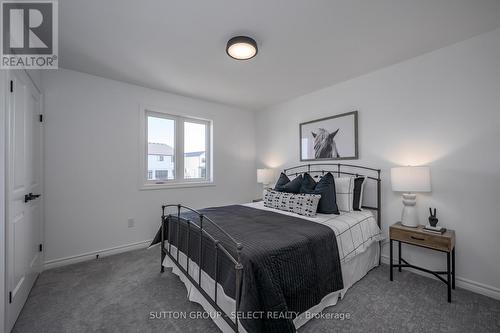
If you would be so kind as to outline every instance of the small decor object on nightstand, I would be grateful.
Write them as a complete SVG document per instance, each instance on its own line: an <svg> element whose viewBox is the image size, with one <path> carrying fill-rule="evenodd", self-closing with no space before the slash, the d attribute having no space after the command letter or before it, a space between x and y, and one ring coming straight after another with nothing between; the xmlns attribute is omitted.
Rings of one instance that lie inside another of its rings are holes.
<svg viewBox="0 0 500 333"><path fill-rule="evenodd" d="M424 231L429 232L440 234L443 234L446 230L446 228L440 227L437 226L438 221L436 208L434 208L434 212L433 213L432 208L429 208L430 215L429 218L429 224L426 225L423 229Z"/></svg>
<svg viewBox="0 0 500 333"><path fill-rule="evenodd" d="M437 223L438 223L437 212L436 208L434 208L434 212L433 214L432 209L430 206L429 210L430 214L429 218L429 222L430 226L435 227L436 227Z"/></svg>
<svg viewBox="0 0 500 333"><path fill-rule="evenodd" d="M443 234L448 229L441 227L433 227L429 225L425 225L427 226L424 226L423 231L431 233L439 234Z"/></svg>

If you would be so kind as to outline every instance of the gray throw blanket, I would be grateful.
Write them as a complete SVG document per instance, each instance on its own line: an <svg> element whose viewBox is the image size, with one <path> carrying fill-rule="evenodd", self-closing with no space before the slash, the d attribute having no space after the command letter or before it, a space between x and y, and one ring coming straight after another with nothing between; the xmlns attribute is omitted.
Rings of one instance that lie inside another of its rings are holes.
<svg viewBox="0 0 500 333"><path fill-rule="evenodd" d="M269 211L237 205L201 209L200 212L214 221L235 239L243 245L241 256L243 267L243 277L240 306L241 321L248 332L295 332L293 321L294 317L320 302L323 297L330 293L343 288L342 274L335 234L331 229L320 224L303 219ZM218 276L217 280L223 287L226 294L235 299L235 272L233 263L219 251ZM204 236L203 243L203 270L213 278L215 274L214 261L214 244ZM188 253L186 223L181 223L180 238L176 240L177 230L176 216L170 224L170 235L172 245L178 246L183 253ZM232 242L213 226L206 222L203 227L216 239L221 241L228 251L236 258L236 250ZM199 264L199 235L192 228L190 235L189 251L191 260ZM181 217L199 225L198 215L191 213L184 213ZM161 234L159 230L152 244L159 242ZM258 313L258 318L247 318L250 313ZM168 229L164 238L168 240Z"/></svg>

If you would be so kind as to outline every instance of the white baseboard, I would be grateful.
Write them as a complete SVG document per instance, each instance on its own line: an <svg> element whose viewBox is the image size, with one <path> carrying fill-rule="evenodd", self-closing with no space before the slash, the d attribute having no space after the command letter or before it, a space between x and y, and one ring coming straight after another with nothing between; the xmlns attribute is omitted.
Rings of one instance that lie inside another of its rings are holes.
<svg viewBox="0 0 500 333"><path fill-rule="evenodd" d="M457 276L455 278L456 282L456 286L470 291L490 297L495 299L500 300L500 289L481 283L467 279ZM409 268L404 268L411 271L417 274L432 278L437 280L437 278L430 274L417 270ZM385 255L382 255L382 263L389 265L390 261L389 260L389 256ZM393 263L397 264L397 260L393 260Z"/></svg>
<svg viewBox="0 0 500 333"><path fill-rule="evenodd" d="M149 245L152 240L146 240L140 242L132 243L101 250L89 252L72 256L50 260L44 263L44 270L76 263L91 260L96 258L96 255L99 255L99 257L103 257L111 255L125 252L133 250L145 248Z"/></svg>

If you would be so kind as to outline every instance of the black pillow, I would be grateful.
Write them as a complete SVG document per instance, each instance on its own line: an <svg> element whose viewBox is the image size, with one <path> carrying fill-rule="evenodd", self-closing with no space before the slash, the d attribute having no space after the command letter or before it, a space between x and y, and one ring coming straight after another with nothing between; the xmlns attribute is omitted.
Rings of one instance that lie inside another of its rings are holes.
<svg viewBox="0 0 500 333"><path fill-rule="evenodd" d="M316 182L310 174L306 173L304 173L301 187L300 192L301 193L311 194L314 190L316 186L317 183Z"/></svg>
<svg viewBox="0 0 500 333"><path fill-rule="evenodd" d="M290 182L290 179L282 172L275 186L274 190L282 192L284 191L284 185L285 185Z"/></svg>
<svg viewBox="0 0 500 333"><path fill-rule="evenodd" d="M317 212L325 214L340 214L336 202L336 194L334 178L332 174L328 172L318 181L313 191L309 193L316 194L320 194L321 198L318 205Z"/></svg>
<svg viewBox="0 0 500 333"><path fill-rule="evenodd" d="M302 184L303 179L302 175L299 175L291 181L284 185L283 187L283 191L285 192L298 194L300 191Z"/></svg>
<svg viewBox="0 0 500 333"><path fill-rule="evenodd" d="M362 203L361 201L362 197L363 185L366 178L364 177L356 177L354 181L353 202L353 210L360 211L361 211L361 207Z"/></svg>

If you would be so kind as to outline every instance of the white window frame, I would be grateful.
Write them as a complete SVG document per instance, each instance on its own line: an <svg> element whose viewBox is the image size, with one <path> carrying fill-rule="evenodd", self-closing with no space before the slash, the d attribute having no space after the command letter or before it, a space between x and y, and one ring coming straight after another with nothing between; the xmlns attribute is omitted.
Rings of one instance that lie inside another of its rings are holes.
<svg viewBox="0 0 500 333"><path fill-rule="evenodd" d="M201 118L181 115L177 112L169 112L159 108L147 106L141 106L140 109L140 166L139 185L141 190L154 189L190 187L214 186L213 169L213 121ZM174 120L174 129L175 133L173 150L174 150L175 179L162 181L154 180L148 180L148 116L152 116L167 119ZM198 178L184 179L184 122L197 123L206 125L206 178Z"/></svg>

